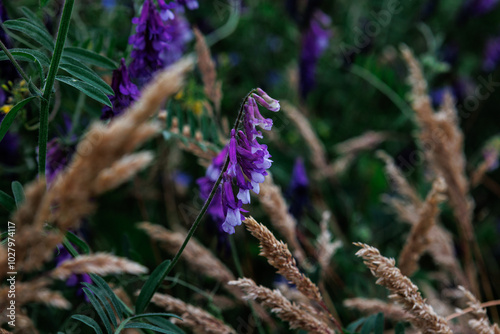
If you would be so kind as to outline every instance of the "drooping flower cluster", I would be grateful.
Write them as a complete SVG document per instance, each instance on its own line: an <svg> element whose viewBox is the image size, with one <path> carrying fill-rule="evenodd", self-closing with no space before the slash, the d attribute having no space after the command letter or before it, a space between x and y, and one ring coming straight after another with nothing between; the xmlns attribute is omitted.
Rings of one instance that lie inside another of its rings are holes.
<svg viewBox="0 0 500 334"><path fill-rule="evenodd" d="M272 130L272 120L264 118L259 111L258 104L272 111L279 111L280 107L279 102L268 96L262 89L258 89L248 97L244 105L243 130L233 129L229 143L213 161L207 170L206 176L197 180L201 190L201 198L207 199L227 159L229 165L223 175L222 183L215 195L208 210L213 219L220 223L223 231L230 234L235 232L234 227L240 225L244 218L242 204L250 204L250 190L258 194L260 190L259 184L263 182L272 162L266 145L261 144L256 140L263 137L261 131L257 130L257 126L265 130ZM233 182L238 190L236 197L233 191Z"/></svg>
<svg viewBox="0 0 500 334"><path fill-rule="evenodd" d="M101 119L105 120L110 119L120 114L133 102L139 98L140 93L136 85L131 82L125 61L122 57L121 62L121 66L117 69L113 71L112 84L111 86L115 94L114 96L108 95L109 98L112 104L112 108L108 106L103 106Z"/></svg>
<svg viewBox="0 0 500 334"><path fill-rule="evenodd" d="M332 35L331 31L329 28L331 21L330 17L324 13L318 10L312 17L308 28L305 32L302 39L302 47L299 66L300 74L300 92L304 98L315 85L315 78L316 66L319 59L328 46Z"/></svg>
<svg viewBox="0 0 500 334"><path fill-rule="evenodd" d="M146 0L142 8L140 16L133 19L132 23L136 24L136 34L132 35L129 40L129 44L133 44L133 49L131 55L132 61L129 67L132 77L138 79L141 83L145 83L152 75L156 71L167 66L180 58L187 42L190 38L191 34L188 24L179 11L174 14L175 6L166 3L162 0L159 0L160 12L152 0Z"/></svg>

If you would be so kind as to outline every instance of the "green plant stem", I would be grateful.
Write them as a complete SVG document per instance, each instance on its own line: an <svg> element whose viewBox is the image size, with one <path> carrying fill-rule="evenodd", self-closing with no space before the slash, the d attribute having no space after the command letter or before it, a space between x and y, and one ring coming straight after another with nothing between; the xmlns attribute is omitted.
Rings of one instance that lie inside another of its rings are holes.
<svg viewBox="0 0 500 334"><path fill-rule="evenodd" d="M413 111L405 101L393 90L385 83L369 71L355 64L351 64L351 73L352 73L365 80L376 88L381 92L395 104L402 112L406 116L411 119L413 116Z"/></svg>
<svg viewBox="0 0 500 334"><path fill-rule="evenodd" d="M75 0L66 0L64 6L61 18L54 51L45 83L43 91L43 97L41 101L40 112L39 146L39 175L45 175L45 169L47 148L48 134L49 112L50 99L55 80L56 75L62 55L64 46L69 28L73 6Z"/></svg>
<svg viewBox="0 0 500 334"><path fill-rule="evenodd" d="M229 239L233 260L235 264L237 272L239 277L244 277L244 275L235 244L233 235L229 235ZM265 332L263 328L262 329L262 324L254 307L252 303L252 301L248 301L248 304L255 322L257 329L260 334L265 334Z"/></svg>
<svg viewBox="0 0 500 334"><path fill-rule="evenodd" d="M0 46L16 69L21 76L26 82L29 86L31 90L37 93L37 95L42 95L42 92L33 84L31 80L28 76L23 70L19 64L14 58L10 52L1 40L0 41Z"/></svg>

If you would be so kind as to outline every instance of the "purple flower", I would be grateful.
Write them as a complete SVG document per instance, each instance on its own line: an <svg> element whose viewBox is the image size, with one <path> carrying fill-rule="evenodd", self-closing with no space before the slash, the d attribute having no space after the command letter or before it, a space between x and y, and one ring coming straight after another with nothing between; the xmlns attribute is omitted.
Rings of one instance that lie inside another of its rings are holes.
<svg viewBox="0 0 500 334"><path fill-rule="evenodd" d="M200 8L197 0L177 0L177 2L178 4L186 6L188 9L193 10Z"/></svg>
<svg viewBox="0 0 500 334"><path fill-rule="evenodd" d="M487 13L494 9L498 2L498 0L469 0L464 3L459 16L459 20L466 20L470 18L475 16L479 16Z"/></svg>
<svg viewBox="0 0 500 334"><path fill-rule="evenodd" d="M72 156L74 152L74 147L69 145L64 145L58 138L54 138L47 143L46 173L47 184L51 184L59 173L64 170L69 163Z"/></svg>
<svg viewBox="0 0 500 334"><path fill-rule="evenodd" d="M161 15L152 0L146 0L142 8L140 16L133 19L132 23L136 24L136 34L132 35L129 40L129 44L133 44L133 49L131 54L132 62L130 65L130 71L133 78L137 78L142 83L146 82L152 75L156 71L172 63L180 57L184 49L189 31L189 27L186 22L182 17L180 13L171 14L172 6L166 5L164 1L160 1Z"/></svg>
<svg viewBox="0 0 500 334"><path fill-rule="evenodd" d="M112 104L112 108L108 106L103 106L101 120L110 119L120 114L135 101L139 98L140 93L136 85L131 82L125 61L122 57L121 62L121 66L117 69L113 71L112 84L112 88L115 94L114 96L108 95L109 98Z"/></svg>
<svg viewBox="0 0 500 334"><path fill-rule="evenodd" d="M256 127L269 131L272 127L272 120L264 118L260 113L257 103L272 111L278 111L280 107L279 102L273 99L259 88L246 101L244 106L243 131L232 129L229 143L213 161L208 168L205 176L197 181L201 190L201 198L207 198L221 171L226 159L229 159L228 167L223 176L222 184L217 191L210 205L208 211L214 220L220 222L222 230L233 235L236 226L241 225L242 220L244 219L242 205L250 203L250 190L259 193L260 189L259 184L264 182L267 170L271 165L272 161L266 145L258 143L257 138L262 138L262 134ZM238 190L236 198L233 189L233 183Z"/></svg>
<svg viewBox="0 0 500 334"><path fill-rule="evenodd" d="M318 10L315 13L311 19L309 27L302 37L302 48L299 65L300 79L300 90L303 97L305 97L313 88L315 84L315 76L316 66L319 59L328 46L332 35L331 31L329 28L331 21L330 17L324 13Z"/></svg>
<svg viewBox="0 0 500 334"><path fill-rule="evenodd" d="M301 158L297 158L292 173L291 181L290 182L288 192L288 196L290 199L290 204L289 211L298 221L301 217L303 212L304 207L308 204L309 200L309 179L308 179L303 160Z"/></svg>
<svg viewBox="0 0 500 334"><path fill-rule="evenodd" d="M76 294L77 296L82 297L88 302L90 301L83 291L83 287L81 283L85 282L91 284L93 279L87 274L72 274L66 281L66 286L73 287L78 287ZM56 257L56 266L60 266L63 263L73 258L66 248L61 245L58 245L59 253Z"/></svg>
<svg viewBox="0 0 500 334"><path fill-rule="evenodd" d="M0 74L1 78L7 81L8 80L15 81L13 80L19 77L16 68L11 64L9 60L4 61L0 62ZM0 29L0 39L8 49L13 48L13 44L11 38L5 33L4 29ZM7 12L3 4L2 0L0 0L0 22L5 22L9 19Z"/></svg>
<svg viewBox="0 0 500 334"><path fill-rule="evenodd" d="M490 72L494 70L497 66L500 60L500 37L494 37L487 40L484 52L483 59L483 64L482 66L484 71Z"/></svg>

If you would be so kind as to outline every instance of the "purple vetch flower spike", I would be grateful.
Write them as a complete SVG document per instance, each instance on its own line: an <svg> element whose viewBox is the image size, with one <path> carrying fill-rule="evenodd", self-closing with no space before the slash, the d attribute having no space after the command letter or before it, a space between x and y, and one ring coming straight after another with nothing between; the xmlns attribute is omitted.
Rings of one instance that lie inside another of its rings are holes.
<svg viewBox="0 0 500 334"><path fill-rule="evenodd" d="M112 108L108 106L103 106L101 119L105 120L110 119L120 114L134 102L139 98L140 94L139 90L135 84L131 82L125 61L122 57L120 67L113 72L112 83L112 88L115 94L114 96L108 96L112 104Z"/></svg>
<svg viewBox="0 0 500 334"><path fill-rule="evenodd" d="M161 18L165 21L172 19L174 19L175 15L173 11L176 7L176 3L174 2L167 4L166 4L164 0L158 0L158 4L160 9L160 14Z"/></svg>
<svg viewBox="0 0 500 334"><path fill-rule="evenodd" d="M232 129L231 131L229 143L213 161L207 170L206 175L197 181L200 187L201 197L205 199L209 197L212 188L221 172L226 159L228 160L227 170L224 172L222 184L216 192L208 211L212 217L220 222L222 230L232 235L235 231L235 226L241 225L244 219L242 205L251 203L250 190L258 194L260 190L260 183L264 182L267 171L273 164L267 146L258 142L256 138L262 138L262 133L256 129L257 125L264 130L272 130L272 120L264 118L260 113L257 102L271 111L278 111L280 107L279 102L268 95L261 89L256 89L257 94L253 93L247 98L243 106L243 130ZM239 190L235 199L233 190L233 184Z"/></svg>

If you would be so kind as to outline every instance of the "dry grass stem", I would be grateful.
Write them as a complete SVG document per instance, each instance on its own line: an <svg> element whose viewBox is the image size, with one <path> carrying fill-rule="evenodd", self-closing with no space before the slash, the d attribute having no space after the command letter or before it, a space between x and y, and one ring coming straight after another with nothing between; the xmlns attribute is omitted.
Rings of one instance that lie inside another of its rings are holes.
<svg viewBox="0 0 500 334"><path fill-rule="evenodd" d="M328 222L331 218L331 213L328 211L324 211L322 215L322 219L320 223L321 232L318 236L316 244L317 244L317 254L318 262L321 268L321 274L323 277L326 273L331 259L333 255L342 245L342 241L339 240L333 241L333 237L328 228Z"/></svg>
<svg viewBox="0 0 500 334"><path fill-rule="evenodd" d="M378 278L376 283L385 287L394 294L389 297L402 305L405 310L413 316L411 323L425 334L446 333L451 334L452 332L446 320L435 313L433 309L430 305L426 304L419 291L417 286L413 284L409 278L403 275L399 269L395 266L395 260L383 257L377 249L368 245L359 243L354 244L362 248L355 255L363 258L365 264L370 270L373 275Z"/></svg>
<svg viewBox="0 0 500 334"><path fill-rule="evenodd" d="M260 255L266 257L269 263L276 268L278 273L286 278L287 280L296 285L297 289L303 294L312 300L321 302L322 298L318 288L311 280L300 272L293 257L286 244L281 241L277 240L275 236L263 225L258 223L251 217L245 219L244 224L254 237L259 240L261 250Z"/></svg>
<svg viewBox="0 0 500 334"><path fill-rule="evenodd" d="M219 282L225 284L229 281L234 279L234 276L231 272L220 260L216 258L212 252L203 246L197 241L195 239L191 239L184 251L181 258L183 258L188 266L196 273L205 275L214 278ZM170 231L160 225L144 222L139 224L139 228L145 231L150 237L152 239L159 242L161 247L171 255L175 255L182 244L186 236L184 233Z"/></svg>
<svg viewBox="0 0 500 334"><path fill-rule="evenodd" d="M51 276L58 279L63 280L74 274L93 273L103 276L111 274L120 274L125 273L137 275L148 272L147 268L137 263L127 259L104 253L95 253L97 254L85 255L81 255L75 258L63 262L50 273Z"/></svg>
<svg viewBox="0 0 500 334"><path fill-rule="evenodd" d="M17 237L16 253L18 270L27 272L41 267L44 262L52 258L54 249L63 239L66 230L78 228L83 217L93 212L95 205L91 200L97 195L96 190L108 188L97 183L102 181L100 173L113 167L116 162L130 154L133 150L158 132L160 128L155 124L148 121L157 111L164 100L174 94L183 86L185 74L193 68L193 58L185 58L158 73L142 92L140 99L123 114L115 119L107 126L100 122L94 123L79 144L69 166L59 175L45 194L45 185L43 180L35 181L33 185L27 187L25 204L14 214L13 219L20 232ZM51 223L54 229L45 230L46 223Z"/></svg>
<svg viewBox="0 0 500 334"><path fill-rule="evenodd" d="M297 108L287 101L281 102L282 109L289 118L295 125L304 139L311 152L311 160L321 177L325 177L330 174L328 162L325 148L323 144L316 135L316 134L312 126L308 120Z"/></svg>
<svg viewBox="0 0 500 334"><path fill-rule="evenodd" d="M246 278L241 278L235 281L231 281L229 284L239 287L246 294L245 299L254 300L263 306L270 309L272 313L276 314L280 319L289 323L290 329L301 329L314 334L333 334L334 330L329 328L325 323L309 313L307 308L305 309L287 299L277 290L271 290L261 286L257 286L253 280Z"/></svg>
<svg viewBox="0 0 500 334"><path fill-rule="evenodd" d="M335 146L335 150L338 154L343 155L358 155L361 151L371 150L389 138L390 136L387 132L367 131L359 136L349 139L336 145Z"/></svg>
<svg viewBox="0 0 500 334"><path fill-rule="evenodd" d="M278 232L281 234L292 249L294 255L301 264L304 263L306 257L305 253L297 239L296 228L297 223L294 217L289 213L288 208L280 188L274 183L271 175L268 175L265 180L260 186L260 191L259 196L260 202L264 210L270 218L271 222Z"/></svg>
<svg viewBox="0 0 500 334"><path fill-rule="evenodd" d="M419 212L419 221L413 225L403 249L400 254L398 264L402 274L410 277L418 268L418 261L431 242L431 238L429 234L435 224L440 211L438 206L444 199L443 193L446 191L446 184L442 178L438 178L433 184L432 189L429 193Z"/></svg>
<svg viewBox="0 0 500 334"><path fill-rule="evenodd" d="M470 287L477 291L478 287L476 276L476 269L473 263L471 247L474 237L472 224L473 202L469 194L469 183L465 174L466 163L463 151L463 134L459 127L457 113L451 93L447 92L444 97L444 101L439 111L435 112L427 92L427 85L420 65L408 47L402 47L401 51L409 69L409 79L412 89L412 104L420 130L418 137L429 165L436 175L440 175L445 179L448 189L448 197L456 219L459 224L459 229L465 256L465 265Z"/></svg>
<svg viewBox="0 0 500 334"><path fill-rule="evenodd" d="M194 333L199 334L205 333L216 334L233 334L237 333L233 329L202 309L186 303L176 298L163 294L155 293L151 301L158 306L165 309L166 311L178 314L183 320L172 318L172 322L185 326L193 330Z"/></svg>
<svg viewBox="0 0 500 334"><path fill-rule="evenodd" d="M195 48L198 58L198 67L200 70L202 78L204 85L204 92L207 97L212 101L217 111L220 109L220 101L222 96L221 89L221 82L216 80L217 76L214 60L213 62L210 51L201 32L197 28L193 28L196 40Z"/></svg>
<svg viewBox="0 0 500 334"><path fill-rule="evenodd" d="M473 329L475 333L480 334L500 334L500 329L497 324L491 324L488 318L486 310L482 307L480 301L469 291L460 285L459 288L464 294L468 301L467 303L470 308L473 308L471 313L474 319L469 320L469 326Z"/></svg>
<svg viewBox="0 0 500 334"><path fill-rule="evenodd" d="M376 314L380 312L384 313L384 317L388 319L399 321L403 320L409 322L410 322L413 317L399 305L395 304L391 304L384 301L378 299L356 298L351 298L343 301L344 306L351 309L355 309L367 315Z"/></svg>

